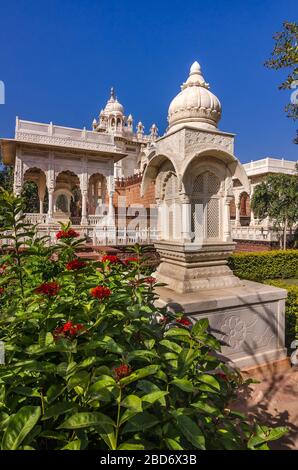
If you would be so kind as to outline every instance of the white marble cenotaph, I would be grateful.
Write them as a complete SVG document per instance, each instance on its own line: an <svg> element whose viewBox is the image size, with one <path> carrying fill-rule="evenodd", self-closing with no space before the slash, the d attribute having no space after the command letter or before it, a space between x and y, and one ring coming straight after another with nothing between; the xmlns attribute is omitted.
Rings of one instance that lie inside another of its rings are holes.
<svg viewBox="0 0 298 470"><path fill-rule="evenodd" d="M212 331L223 343L222 355L241 369L286 358L286 351L284 345L284 314L286 290L236 278L227 264L227 258L233 251L235 243L231 239L230 214L230 202L233 196L233 183L237 179L249 194L250 185L244 169L234 154L234 134L219 131L217 126L221 116L221 105L217 97L211 93L197 61L193 63L187 81L181 86L181 91L171 102L168 113L169 126L166 133L146 148L144 156L148 162L142 182L142 192L146 190L150 181L155 180L158 217L159 241L154 244L162 259L155 276L168 286L158 288L159 304L183 312L194 321L208 317Z"/></svg>

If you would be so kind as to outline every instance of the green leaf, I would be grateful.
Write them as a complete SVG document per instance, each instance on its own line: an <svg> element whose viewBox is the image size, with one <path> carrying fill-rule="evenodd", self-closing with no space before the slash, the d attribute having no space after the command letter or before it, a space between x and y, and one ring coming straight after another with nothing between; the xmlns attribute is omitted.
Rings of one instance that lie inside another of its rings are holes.
<svg viewBox="0 0 298 470"><path fill-rule="evenodd" d="M159 342L159 344L168 349L178 354L181 353L182 349L182 347L176 343L175 342L164 339L163 340Z"/></svg>
<svg viewBox="0 0 298 470"><path fill-rule="evenodd" d="M127 385L135 381L143 378L156 373L159 370L160 366L158 365L151 365L146 367L139 369L128 376L121 379L120 382L121 385Z"/></svg>
<svg viewBox="0 0 298 470"><path fill-rule="evenodd" d="M196 322L191 331L192 335L195 336L202 337L207 331L209 327L209 321L206 317L205 319L201 319Z"/></svg>
<svg viewBox="0 0 298 470"><path fill-rule="evenodd" d="M285 434L289 431L287 427L282 427L270 428L266 426L262 426L258 425L256 427L256 433L252 436L250 438L247 445L249 449L259 448L259 445L265 443L275 440L279 439Z"/></svg>
<svg viewBox="0 0 298 470"><path fill-rule="evenodd" d="M100 436L105 442L109 448L109 449L114 450L116 450L116 436L113 427L110 425L102 425L104 426L99 426L97 430L98 430Z"/></svg>
<svg viewBox="0 0 298 470"><path fill-rule="evenodd" d="M147 350L138 350L128 353L127 358L128 362L132 361L133 360L143 359L144 360L149 361L156 358L157 355L156 352L151 351Z"/></svg>
<svg viewBox="0 0 298 470"><path fill-rule="evenodd" d="M203 413L209 414L214 416L221 417L222 415L222 414L218 408L207 403L203 401L197 401L199 402L192 403L191 406L195 408L199 411Z"/></svg>
<svg viewBox="0 0 298 470"><path fill-rule="evenodd" d="M120 419L120 426L124 424L125 422L129 420L139 412L129 408L125 410Z"/></svg>
<svg viewBox="0 0 298 470"><path fill-rule="evenodd" d="M117 447L117 450L144 450L145 448L145 446L139 442L128 441L121 444Z"/></svg>
<svg viewBox="0 0 298 470"><path fill-rule="evenodd" d="M121 354L123 354L123 348L114 341L114 339L108 336L104 337L100 342L104 348L110 352Z"/></svg>
<svg viewBox="0 0 298 470"><path fill-rule="evenodd" d="M102 375L98 377L95 383L94 382L90 388L90 391L95 392L96 392L106 387L116 386L117 384L114 378L110 376L106 375Z"/></svg>
<svg viewBox="0 0 298 470"><path fill-rule="evenodd" d="M185 450L181 446L176 440L169 438L165 438L165 442L170 450Z"/></svg>
<svg viewBox="0 0 298 470"><path fill-rule="evenodd" d="M189 393L194 392L195 389L191 381L186 379L181 379L177 378L169 382L184 391Z"/></svg>
<svg viewBox="0 0 298 470"><path fill-rule="evenodd" d="M142 406L142 399L140 398L136 395L129 395L123 400L122 400L121 404L123 407L131 409L137 412L141 412L143 411Z"/></svg>
<svg viewBox="0 0 298 470"><path fill-rule="evenodd" d="M185 340L183 341L187 341L189 340L191 335L190 331L184 328L176 327L175 328L171 328L165 332L164 336L167 337L175 337L179 338L180 341Z"/></svg>
<svg viewBox="0 0 298 470"><path fill-rule="evenodd" d="M216 378L212 375L204 374L200 374L202 375L198 375L198 380L201 382L210 386L206 391L214 391L214 389L219 390L220 390L220 385ZM201 390L205 390L204 387L203 388L200 384L199 389ZM211 390L210 388L211 386Z"/></svg>
<svg viewBox="0 0 298 470"><path fill-rule="evenodd" d="M205 450L205 439L203 433L199 427L190 417L178 414L176 418L178 427L184 436L196 449Z"/></svg>
<svg viewBox="0 0 298 470"><path fill-rule="evenodd" d="M52 417L56 417L78 407L79 406L75 403L58 402L45 410L45 414L43 415L42 420L46 420L52 418Z"/></svg>
<svg viewBox="0 0 298 470"><path fill-rule="evenodd" d="M143 431L155 426L160 423L159 417L152 415L145 411L146 412L140 413L139 413L130 419L129 421L124 428L122 432L124 433L129 432L134 432Z"/></svg>
<svg viewBox="0 0 298 470"><path fill-rule="evenodd" d="M165 391L155 391L145 395L140 399L142 400L144 409L149 407L150 406L154 403L158 401L162 406L166 406L166 402L164 398L165 396L169 394L169 392Z"/></svg>
<svg viewBox="0 0 298 470"><path fill-rule="evenodd" d="M80 412L76 413L64 421L57 429L77 429L96 426L106 425L115 426L115 424L111 418L101 413L97 412Z"/></svg>
<svg viewBox="0 0 298 470"><path fill-rule="evenodd" d="M154 346L155 344L155 340L153 339L149 339L144 341L144 346L145 344L146 348L151 350Z"/></svg>
<svg viewBox="0 0 298 470"><path fill-rule="evenodd" d="M25 438L34 427L38 421L41 415L41 411L39 406L24 406L10 419L7 427L5 432L3 436L1 448L3 450L16 450L21 444Z"/></svg>
<svg viewBox="0 0 298 470"><path fill-rule="evenodd" d="M66 386L63 386L58 384L54 384L49 387L49 388L46 395L48 403L49 404L56 400L58 396L60 396L66 388Z"/></svg>
<svg viewBox="0 0 298 470"><path fill-rule="evenodd" d="M77 439L73 441L72 441L63 447L61 450L80 450L81 448L81 440Z"/></svg>
<svg viewBox="0 0 298 470"><path fill-rule="evenodd" d="M179 355L178 358L178 366L177 375L184 375L192 365L194 362L199 353L198 350L195 350L191 348L183 350Z"/></svg>
<svg viewBox="0 0 298 470"><path fill-rule="evenodd" d="M68 390L70 390L78 385L84 388L88 385L90 377L90 374L86 371L79 371L81 372L77 372L69 378L67 386Z"/></svg>

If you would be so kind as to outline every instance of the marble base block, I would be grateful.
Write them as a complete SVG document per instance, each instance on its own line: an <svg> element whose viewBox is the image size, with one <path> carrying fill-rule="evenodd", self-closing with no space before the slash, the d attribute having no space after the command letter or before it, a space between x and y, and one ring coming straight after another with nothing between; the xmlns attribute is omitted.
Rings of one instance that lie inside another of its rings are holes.
<svg viewBox="0 0 298 470"><path fill-rule="evenodd" d="M179 293L164 287L156 288L157 293L160 297L156 305L161 307L167 305L170 310L183 313L194 322L202 318L208 318L212 333L223 343L221 357L231 364L241 368L257 366L286 358L285 339L285 299L287 295L287 290L250 281L240 281L240 286L203 290L193 293Z"/></svg>
<svg viewBox="0 0 298 470"><path fill-rule="evenodd" d="M227 263L227 259L234 250L235 243L229 242L204 243L203 245L199 246L194 243L184 243L165 241L157 241L155 246L160 256L161 261L154 275L158 281L166 284L171 289L177 292L182 293L195 292L200 290L239 286L241 282L232 272Z"/></svg>

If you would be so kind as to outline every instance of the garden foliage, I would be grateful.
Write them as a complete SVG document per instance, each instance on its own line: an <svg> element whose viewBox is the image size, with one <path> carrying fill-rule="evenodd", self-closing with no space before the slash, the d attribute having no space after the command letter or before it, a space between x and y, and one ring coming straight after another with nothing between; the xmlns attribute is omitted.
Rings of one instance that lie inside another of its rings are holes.
<svg viewBox="0 0 298 470"><path fill-rule="evenodd" d="M262 281L266 279L289 278L298 278L298 250L272 250L272 251L237 253L233 254L229 259L229 265L235 275L241 278L256 281Z"/></svg>
<svg viewBox="0 0 298 470"><path fill-rule="evenodd" d="M216 356L221 344L208 332L208 320L202 320L193 325L188 318L155 308L154 277L144 277L142 270L142 252L138 245L124 262L113 256L105 256L99 262L87 262L76 257L76 251L83 241L70 226L62 226L57 235L57 245L49 246L46 238L37 239L34 227L26 225L22 215L23 201L3 191L0 202L2 229L10 232L10 244L2 247L0 279L0 338L5 344L5 363L0 366L0 449L5 450L27 449L50 450L109 449L113 450L138 449L266 449L269 441L279 438L285 431L284 427L271 429L249 421L244 415L231 411L230 404L241 382L240 375L226 366Z"/></svg>

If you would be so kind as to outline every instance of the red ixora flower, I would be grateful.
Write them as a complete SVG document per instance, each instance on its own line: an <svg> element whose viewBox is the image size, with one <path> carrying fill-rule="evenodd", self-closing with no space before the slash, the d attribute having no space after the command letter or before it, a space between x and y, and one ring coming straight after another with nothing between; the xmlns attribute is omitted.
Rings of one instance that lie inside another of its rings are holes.
<svg viewBox="0 0 298 470"><path fill-rule="evenodd" d="M193 323L186 318L179 318L181 319L176 319L176 322L182 324L184 326L191 326L192 324Z"/></svg>
<svg viewBox="0 0 298 470"><path fill-rule="evenodd" d="M144 277L143 282L147 283L151 285L156 283L156 278L150 276L145 278Z"/></svg>
<svg viewBox="0 0 298 470"><path fill-rule="evenodd" d="M108 297L112 294L111 290L107 287L103 286L97 286L93 288L92 288L90 292L92 296L96 298L101 300Z"/></svg>
<svg viewBox="0 0 298 470"><path fill-rule="evenodd" d="M139 262L139 259L135 257L128 257L130 258L126 258L124 261L125 264L128 264L134 262Z"/></svg>
<svg viewBox="0 0 298 470"><path fill-rule="evenodd" d="M0 296L4 294L5 290L3 287L0 287Z"/></svg>
<svg viewBox="0 0 298 470"><path fill-rule="evenodd" d="M129 376L131 374L132 370L130 366L126 364L122 363L120 366L116 367L113 369L115 376L116 380L118 381L122 378Z"/></svg>
<svg viewBox="0 0 298 470"><path fill-rule="evenodd" d="M71 228L67 229L69 230L60 230L60 231L56 233L56 238L59 239L65 239L76 238L80 236L80 234L73 229Z"/></svg>
<svg viewBox="0 0 298 470"><path fill-rule="evenodd" d="M76 259L74 259L66 264L66 269L69 270L78 270L83 268L87 266L87 263L83 261Z"/></svg>
<svg viewBox="0 0 298 470"><path fill-rule="evenodd" d="M116 264L120 262L120 258L119 260L118 256L114 255L104 255L101 260L103 262L107 262L107 261L111 264Z"/></svg>
<svg viewBox="0 0 298 470"><path fill-rule="evenodd" d="M35 293L49 296L51 297L57 295L61 287L60 286L57 282L53 281L53 282L44 283L35 289Z"/></svg>
<svg viewBox="0 0 298 470"><path fill-rule="evenodd" d="M54 339L57 340L63 337L65 337L69 338L73 337L80 331L86 330L83 324L74 324L70 321L68 321L62 326L56 328L53 333Z"/></svg>

